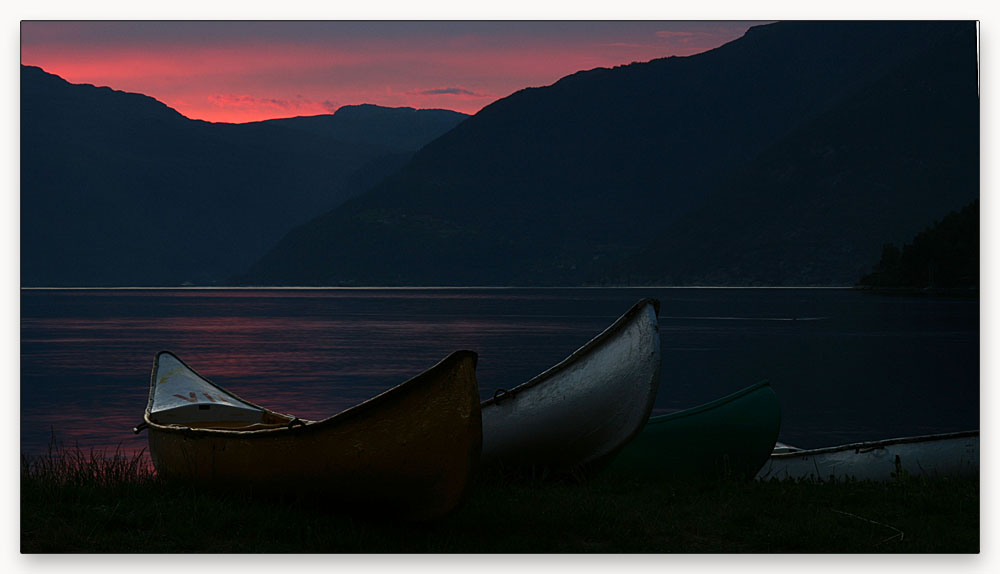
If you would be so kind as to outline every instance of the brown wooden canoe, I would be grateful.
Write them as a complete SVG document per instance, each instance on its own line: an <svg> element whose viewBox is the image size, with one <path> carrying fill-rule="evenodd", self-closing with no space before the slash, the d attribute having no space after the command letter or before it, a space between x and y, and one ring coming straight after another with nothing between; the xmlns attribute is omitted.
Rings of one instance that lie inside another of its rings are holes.
<svg viewBox="0 0 1000 574"><path fill-rule="evenodd" d="M150 395L143 426L148 427L150 455L160 476L221 488L246 488L262 493L281 492L302 493L366 512L419 520L442 516L458 504L466 492L480 456L482 443L481 416L475 369L478 355L470 351L457 351L423 373L371 399L321 421L306 421L259 407L211 383L169 352L158 353L153 365Z"/></svg>

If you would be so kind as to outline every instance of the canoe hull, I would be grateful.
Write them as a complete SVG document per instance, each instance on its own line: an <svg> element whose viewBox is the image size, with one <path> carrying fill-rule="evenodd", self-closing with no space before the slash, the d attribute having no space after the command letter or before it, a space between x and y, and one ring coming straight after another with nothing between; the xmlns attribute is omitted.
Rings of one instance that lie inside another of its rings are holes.
<svg viewBox="0 0 1000 574"><path fill-rule="evenodd" d="M247 432L150 424L150 453L159 475L218 488L248 488L265 494L285 492L298 493L371 512L393 514L408 519L426 519L443 515L457 505L465 493L480 457L482 436L478 389L475 378L476 354L459 351L420 375L372 399L325 420L303 425Z"/></svg>
<svg viewBox="0 0 1000 574"><path fill-rule="evenodd" d="M687 410L651 418L641 432L617 455L609 470L614 473L636 477L670 480L705 480L725 478L751 479L767 461L773 450L780 428L781 415L779 402L769 383L762 382L712 402Z"/></svg>
<svg viewBox="0 0 1000 574"><path fill-rule="evenodd" d="M912 476L939 477L979 477L979 431L964 432L902 438L860 443L819 449L805 450L773 454L756 477L760 480L795 478L821 480L853 478L857 480L886 481L895 479L901 471Z"/></svg>
<svg viewBox="0 0 1000 574"><path fill-rule="evenodd" d="M483 463L511 468L544 468L557 473L572 472L599 466L627 442L647 421L659 385L660 363L660 346L657 321L658 301L642 300L611 326L565 360L526 383L483 402Z"/></svg>

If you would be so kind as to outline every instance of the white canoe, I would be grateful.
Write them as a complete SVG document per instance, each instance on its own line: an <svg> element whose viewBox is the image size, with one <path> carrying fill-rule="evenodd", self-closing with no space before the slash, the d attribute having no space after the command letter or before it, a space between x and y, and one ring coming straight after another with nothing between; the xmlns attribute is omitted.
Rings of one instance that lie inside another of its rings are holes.
<svg viewBox="0 0 1000 574"><path fill-rule="evenodd" d="M914 476L941 477L977 477L979 473L979 431L961 432L890 439L878 441L854 443L840 446L806 450L798 449L779 443L769 460L756 476L758 480L795 478L827 480L833 478L840 480L850 477L860 480L884 481L893 479L902 472Z"/></svg>
<svg viewBox="0 0 1000 574"><path fill-rule="evenodd" d="M483 463L522 468L526 467L543 468L559 473L576 471L605 462L641 430L649 417L658 388L660 368L660 345L657 319L660 303L653 299L643 299L593 339L559 363L528 381L508 390L501 389L481 404L483 423Z"/></svg>

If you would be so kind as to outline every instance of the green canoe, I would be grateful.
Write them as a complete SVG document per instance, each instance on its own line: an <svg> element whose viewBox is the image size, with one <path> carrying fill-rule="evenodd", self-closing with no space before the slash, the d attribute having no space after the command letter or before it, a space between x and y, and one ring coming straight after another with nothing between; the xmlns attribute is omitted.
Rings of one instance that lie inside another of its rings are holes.
<svg viewBox="0 0 1000 574"><path fill-rule="evenodd" d="M643 430L621 450L609 468L609 472L647 478L682 479L700 480L727 477L751 479L766 462L774 449L780 426L780 407L776 396L768 381L764 381L714 401L686 410L650 418Z"/></svg>

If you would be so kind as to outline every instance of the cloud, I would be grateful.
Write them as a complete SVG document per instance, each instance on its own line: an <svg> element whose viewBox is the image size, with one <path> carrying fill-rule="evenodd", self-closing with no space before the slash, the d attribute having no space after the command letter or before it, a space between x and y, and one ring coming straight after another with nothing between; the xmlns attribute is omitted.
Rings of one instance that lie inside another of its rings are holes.
<svg viewBox="0 0 1000 574"><path fill-rule="evenodd" d="M693 49L697 50L700 44L706 44L707 48L719 42L712 32L703 30L691 31L667 30L659 30L654 32L655 39L651 42L634 42L620 41L598 44L598 47L623 50L652 50L656 51L673 50L680 48L686 51Z"/></svg>
<svg viewBox="0 0 1000 574"><path fill-rule="evenodd" d="M214 106L227 109L250 110L259 110L263 109L281 111L292 111L307 107L312 107L312 102L304 98L298 97L294 100L288 100L276 98L260 98L249 95L221 94L217 93L208 95L209 102Z"/></svg>
<svg viewBox="0 0 1000 574"><path fill-rule="evenodd" d="M439 88L414 92L418 95L453 95L471 97L485 97L484 95L463 88L455 87L449 87L445 88Z"/></svg>
<svg viewBox="0 0 1000 574"><path fill-rule="evenodd" d="M633 43L619 42L615 42L611 43L599 44L599 47L618 48L638 48L643 49L652 47L648 44Z"/></svg>
<svg viewBox="0 0 1000 574"><path fill-rule="evenodd" d="M659 38L661 38L686 42L696 38L707 36L708 34L704 32L694 32L678 31L662 30L656 32L655 35Z"/></svg>

